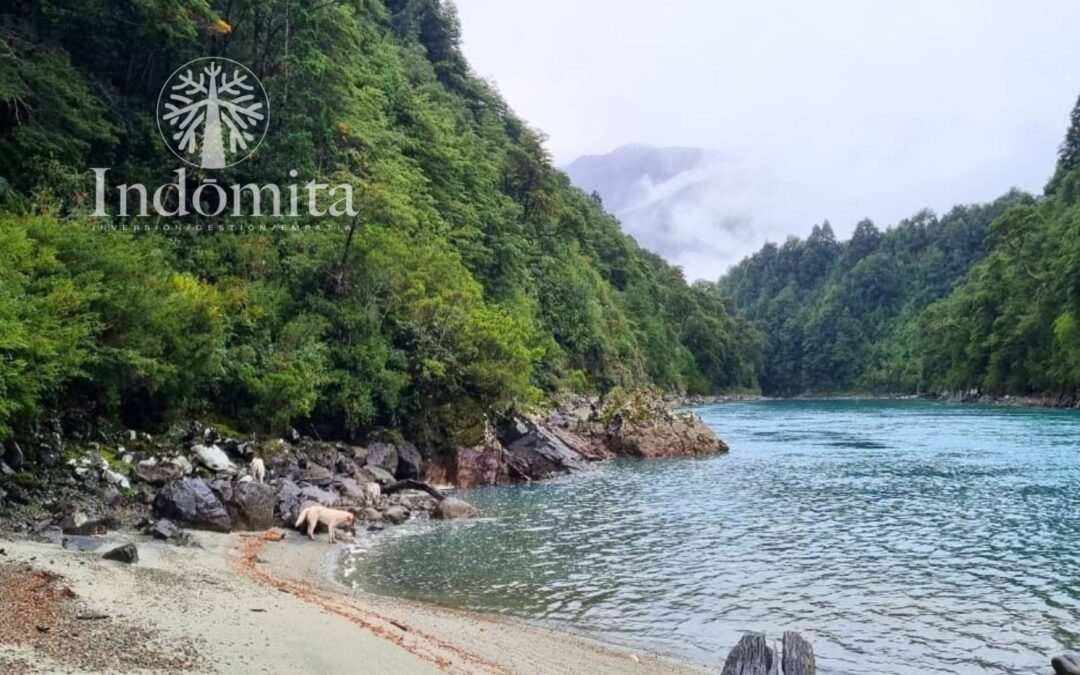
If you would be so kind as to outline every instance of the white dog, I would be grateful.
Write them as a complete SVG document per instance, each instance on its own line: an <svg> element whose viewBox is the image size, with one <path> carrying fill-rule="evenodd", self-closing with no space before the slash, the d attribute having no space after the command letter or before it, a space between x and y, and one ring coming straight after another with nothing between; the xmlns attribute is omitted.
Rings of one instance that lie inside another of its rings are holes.
<svg viewBox="0 0 1080 675"><path fill-rule="evenodd" d="M306 521L308 538L313 540L316 527L321 523L327 526L328 530L329 542L333 544L336 540L335 531L337 527L352 528L355 522L355 516L351 513L315 505L305 508L300 513L294 527L300 528Z"/></svg>
<svg viewBox="0 0 1080 675"><path fill-rule="evenodd" d="M266 470L264 461L258 457L254 457L250 463L250 471L256 483L264 483L265 479Z"/></svg>
<svg viewBox="0 0 1080 675"><path fill-rule="evenodd" d="M381 488L379 484L374 482L365 484L364 488L365 500L368 506L375 506L381 495Z"/></svg>

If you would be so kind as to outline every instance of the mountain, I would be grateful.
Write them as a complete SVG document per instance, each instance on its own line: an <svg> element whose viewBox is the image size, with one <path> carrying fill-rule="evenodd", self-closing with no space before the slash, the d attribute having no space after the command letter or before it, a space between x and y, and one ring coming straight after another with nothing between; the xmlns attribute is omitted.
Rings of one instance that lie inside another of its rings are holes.
<svg viewBox="0 0 1080 675"><path fill-rule="evenodd" d="M758 182L749 179L747 166L717 151L694 148L667 148L628 144L606 154L580 157L564 167L573 184L587 192L595 192L619 220L625 230L643 246L684 269L689 278L717 279L729 263L734 265L747 251L745 241L751 239L752 207L759 201L753 197Z"/></svg>
<svg viewBox="0 0 1080 675"><path fill-rule="evenodd" d="M18 436L50 419L71 428L123 424L130 428L158 428L189 415L211 415L243 429L279 432L295 425L331 438L354 437L380 427L434 444L475 443L483 438L487 416L512 406L529 406L561 391L602 392L621 386L652 385L668 390L703 392L753 387L754 332L710 288L689 286L680 272L624 235L615 219L553 167L537 133L522 122L488 84L473 75L460 50L460 27L452 4L434 0L344 0L316 3L270 0L142 0L132 3L11 0L0 12L0 280L0 438ZM250 202L223 211L215 197L270 184L302 191L297 215L267 216ZM220 56L249 70L265 92L269 118L253 107L245 114L267 127L260 145L241 118L222 115L251 98L219 103L254 80L226 64L226 79L207 90L203 77L222 77L221 61L197 62ZM220 145L180 162L205 115L180 118L179 132L157 109L167 82L166 105L184 105L205 94L206 134ZM122 216L119 185L162 186L163 210L187 216ZM305 185L347 187L356 204L334 211L331 193L306 195ZM250 156L222 169L222 155L242 145ZM661 175L668 183L686 174L684 161Z"/></svg>

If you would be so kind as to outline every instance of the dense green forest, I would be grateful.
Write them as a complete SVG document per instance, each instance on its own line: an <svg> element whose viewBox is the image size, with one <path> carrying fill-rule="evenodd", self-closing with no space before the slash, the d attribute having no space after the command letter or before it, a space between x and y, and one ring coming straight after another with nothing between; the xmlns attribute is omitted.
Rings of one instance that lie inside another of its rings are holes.
<svg viewBox="0 0 1080 675"><path fill-rule="evenodd" d="M760 337L710 285L688 286L680 271L638 247L594 199L572 188L545 153L542 136L513 115L492 85L472 75L459 47L460 33L454 7L439 0L7 0L0 9L0 438L21 433L59 414L70 425L112 423L154 428L186 415L213 415L251 429L275 430L301 424L324 433L350 436L381 425L432 442L470 442L489 411L534 402L560 390L603 391L618 385L653 384L670 391L703 392L756 387L753 363ZM252 158L227 170L192 170L192 182L213 175L221 184L288 182L287 173L355 186L360 216L285 222L289 227L242 233L103 231L93 211L93 167L108 167L112 183L167 184L179 165L158 134L154 113L160 88L175 68L193 59L213 55L242 62L261 79L273 107L266 139Z"/></svg>
<svg viewBox="0 0 1080 675"><path fill-rule="evenodd" d="M1073 403L1080 385L1080 167L1080 101L1060 152L1057 171L1041 198L1012 191L989 204L957 207L941 218L925 211L882 232L869 221L859 223L849 241L837 242L828 223L815 227L805 242L794 238L779 246L770 244L732 269L719 285L744 316L757 322L767 336L759 367L760 384L765 393L792 394L811 392L975 392L992 395L1032 395Z"/></svg>

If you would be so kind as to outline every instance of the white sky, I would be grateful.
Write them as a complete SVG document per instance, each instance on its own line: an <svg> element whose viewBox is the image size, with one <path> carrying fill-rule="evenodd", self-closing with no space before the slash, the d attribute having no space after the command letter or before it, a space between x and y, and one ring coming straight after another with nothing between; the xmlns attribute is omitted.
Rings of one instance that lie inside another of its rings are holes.
<svg viewBox="0 0 1080 675"><path fill-rule="evenodd" d="M467 57L478 74L493 79L516 112L551 137L547 145L560 165L584 154L601 154L627 143L719 149L738 161L755 187L739 195L739 207L753 218L751 234L702 260L678 260L691 276L715 277L727 265L769 240L777 241L792 233L805 237L812 224L829 218L840 236L848 235L859 218L870 217L882 227L927 206L944 213L952 204L992 199L1012 186L1038 192L1052 172L1057 147L1080 88L1080 3L1075 0L843 0L734 2L726 0L457 0Z"/></svg>

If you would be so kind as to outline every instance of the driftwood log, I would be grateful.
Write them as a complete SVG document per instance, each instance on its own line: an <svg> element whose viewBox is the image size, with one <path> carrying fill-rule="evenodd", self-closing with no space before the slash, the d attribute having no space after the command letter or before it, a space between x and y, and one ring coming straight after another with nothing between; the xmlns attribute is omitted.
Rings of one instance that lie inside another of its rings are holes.
<svg viewBox="0 0 1080 675"><path fill-rule="evenodd" d="M814 655L811 645L797 633L788 631L783 634L783 643L781 655L769 647L764 634L752 633L743 636L727 657L721 675L782 675L815 675L816 669Z"/></svg>
<svg viewBox="0 0 1080 675"><path fill-rule="evenodd" d="M387 495L404 490L416 490L426 492L439 501L445 500L446 495L434 487L427 483L412 479L406 479L397 481L382 489L382 494Z"/></svg>

